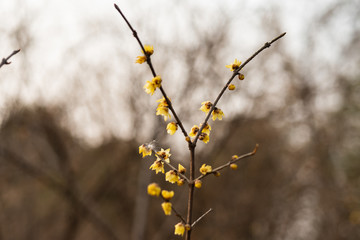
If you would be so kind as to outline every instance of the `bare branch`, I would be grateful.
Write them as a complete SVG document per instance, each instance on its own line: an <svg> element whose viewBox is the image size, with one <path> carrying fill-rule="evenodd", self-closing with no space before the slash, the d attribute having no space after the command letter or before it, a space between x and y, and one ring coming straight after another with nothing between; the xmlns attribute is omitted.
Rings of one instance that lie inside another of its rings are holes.
<svg viewBox="0 0 360 240"><path fill-rule="evenodd" d="M3 58L1 62L0 63L0 69L3 65L7 65L12 63L8 61L11 57L21 51L20 50L19 48L18 50L14 50L7 58Z"/></svg>
<svg viewBox="0 0 360 240"><path fill-rule="evenodd" d="M209 213L214 209L211 208L196 220L192 223L191 227L194 227L197 222L198 222Z"/></svg>

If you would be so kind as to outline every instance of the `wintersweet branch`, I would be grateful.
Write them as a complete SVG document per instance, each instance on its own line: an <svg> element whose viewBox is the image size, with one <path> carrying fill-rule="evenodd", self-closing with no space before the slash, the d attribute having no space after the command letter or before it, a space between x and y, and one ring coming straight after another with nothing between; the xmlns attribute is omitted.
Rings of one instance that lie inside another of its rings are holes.
<svg viewBox="0 0 360 240"><path fill-rule="evenodd" d="M242 155L236 158L231 160L225 164L222 165L216 168L209 172L204 175L199 176L196 180L200 180L205 177L211 174L214 174L219 171L225 168L230 166L232 164L242 159L247 158L256 154L257 150L259 146L257 143L253 151Z"/></svg>
<svg viewBox="0 0 360 240"><path fill-rule="evenodd" d="M272 43L273 43L278 40L284 36L285 36L286 32L285 32L280 35L269 42L267 42L258 50L234 71L233 75L230 78L221 91L214 102L204 121L192 143L196 145L196 143L203 129L208 121L218 102L234 78L238 75L240 70L242 69L254 58L265 49L270 47Z"/></svg>
<svg viewBox="0 0 360 240"><path fill-rule="evenodd" d="M3 65L7 65L12 63L8 61L10 60L9 59L13 56L19 52L20 52L20 49L16 50L14 50L7 58L3 58L0 64L0 69Z"/></svg>
<svg viewBox="0 0 360 240"><path fill-rule="evenodd" d="M145 50L145 48L140 39L136 31L132 26L120 9L116 4L113 5L123 18L132 32L134 37L135 37L141 48L143 52L146 56L146 61L152 73L153 77L156 77L157 75L151 61L150 53L149 55ZM159 88L167 103L169 108L173 115L176 121L179 126L185 137L185 138L189 136L188 135L181 121L177 115L173 107L171 102L168 97L165 91L161 85L160 88Z"/></svg>

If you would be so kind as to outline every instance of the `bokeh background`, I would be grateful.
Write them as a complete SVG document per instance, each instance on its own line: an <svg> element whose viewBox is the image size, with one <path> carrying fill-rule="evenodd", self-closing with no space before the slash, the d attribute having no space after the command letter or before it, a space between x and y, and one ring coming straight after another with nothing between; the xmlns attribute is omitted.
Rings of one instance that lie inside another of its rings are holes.
<svg viewBox="0 0 360 240"><path fill-rule="evenodd" d="M230 76L229 70L224 67L236 58L243 61L264 44L283 32L287 32L286 36L256 58L243 70L245 81L235 81L236 90L225 94L218 105L225 113L224 121L210 122L213 129L209 144L198 143L196 167L206 162L216 167L227 162L234 153L240 155L251 151L257 142L261 146L254 157L243 160L236 171L225 169L219 178L209 176L205 180L202 189L195 192L194 219L212 207L212 212L196 225L192 235L194 239L335 239L360 239L360 94L360 2L355 0L311 0L289 1L262 0L226 1L181 1L155 0L115 1L132 23L144 43L154 45L155 52L152 58L156 71L163 79L163 84L187 130L204 119L204 114L199 109L201 101L213 101ZM146 65L135 64L135 58L142 52L110 0L77 1L13 0L0 2L0 58L6 57L15 49L22 49L0 72L0 239L134 239L181 239L173 234L173 227L179 220L174 216L163 216L160 200L146 196L146 184L155 181L176 192L173 202L178 211L185 214L187 190L164 182L163 175L156 175L148 169L154 159L138 156L138 145L156 139L160 147L171 147L172 161L187 166L188 150L181 132L169 137L165 131L166 124L155 112L160 93L149 96L141 88L152 76Z"/></svg>

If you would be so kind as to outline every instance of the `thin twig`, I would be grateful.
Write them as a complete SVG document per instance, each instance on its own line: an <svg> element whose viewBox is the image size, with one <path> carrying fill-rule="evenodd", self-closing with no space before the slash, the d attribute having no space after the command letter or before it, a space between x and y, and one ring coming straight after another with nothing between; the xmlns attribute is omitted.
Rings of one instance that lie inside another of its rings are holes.
<svg viewBox="0 0 360 240"><path fill-rule="evenodd" d="M185 219L182 217L183 216L176 211L176 210L172 205L172 210L175 214L181 221L181 222L186 223Z"/></svg>
<svg viewBox="0 0 360 240"><path fill-rule="evenodd" d="M136 31L132 26L120 9L116 4L113 5L123 18L129 27L140 46L143 52L146 56L146 61L152 73L153 77L156 77L157 75L154 68L152 64L150 55L146 53L145 49ZM169 108L173 115L176 121L179 126L185 137L188 137L188 135L181 121L177 115L173 107L171 102L162 86L159 87L161 88L159 88L167 103Z"/></svg>
<svg viewBox="0 0 360 240"><path fill-rule="evenodd" d="M18 50L14 50L7 58L3 58L0 64L0 69L3 65L7 65L12 63L8 61L11 57L21 51L20 50L19 48Z"/></svg>
<svg viewBox="0 0 360 240"><path fill-rule="evenodd" d="M196 220L192 223L191 227L193 228L197 222L198 222L209 213L214 209L211 208Z"/></svg>
<svg viewBox="0 0 360 240"><path fill-rule="evenodd" d="M243 63L240 66L240 67L235 70L230 78L221 91L214 102L204 121L204 122L201 126L196 136L193 141L193 144L197 145L196 144L196 143L202 131L209 119L211 114L214 110L218 102L226 90L229 85L235 77L236 76L238 75L240 70L244 68L247 64L261 52L265 49L270 47L272 43L273 43L278 40L284 36L285 36L286 32L285 32L280 35L269 42L267 42L257 51Z"/></svg>
<svg viewBox="0 0 360 240"><path fill-rule="evenodd" d="M236 158L231 160L225 164L222 165L216 168L204 175L200 175L196 180L199 180L211 174L213 174L231 165L231 164L236 162L242 159L255 155L259 146L257 143L253 151L242 155Z"/></svg>

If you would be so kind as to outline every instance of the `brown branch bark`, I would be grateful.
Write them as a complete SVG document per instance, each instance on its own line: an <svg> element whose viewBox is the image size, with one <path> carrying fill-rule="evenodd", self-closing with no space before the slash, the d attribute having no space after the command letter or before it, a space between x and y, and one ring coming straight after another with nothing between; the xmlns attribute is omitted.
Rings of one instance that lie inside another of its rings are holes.
<svg viewBox="0 0 360 240"><path fill-rule="evenodd" d="M7 58L3 58L1 62L0 63L0 69L3 65L7 65L12 63L10 62L9 61L9 60L11 57L21 51L20 50L19 48L18 50L14 50Z"/></svg>

